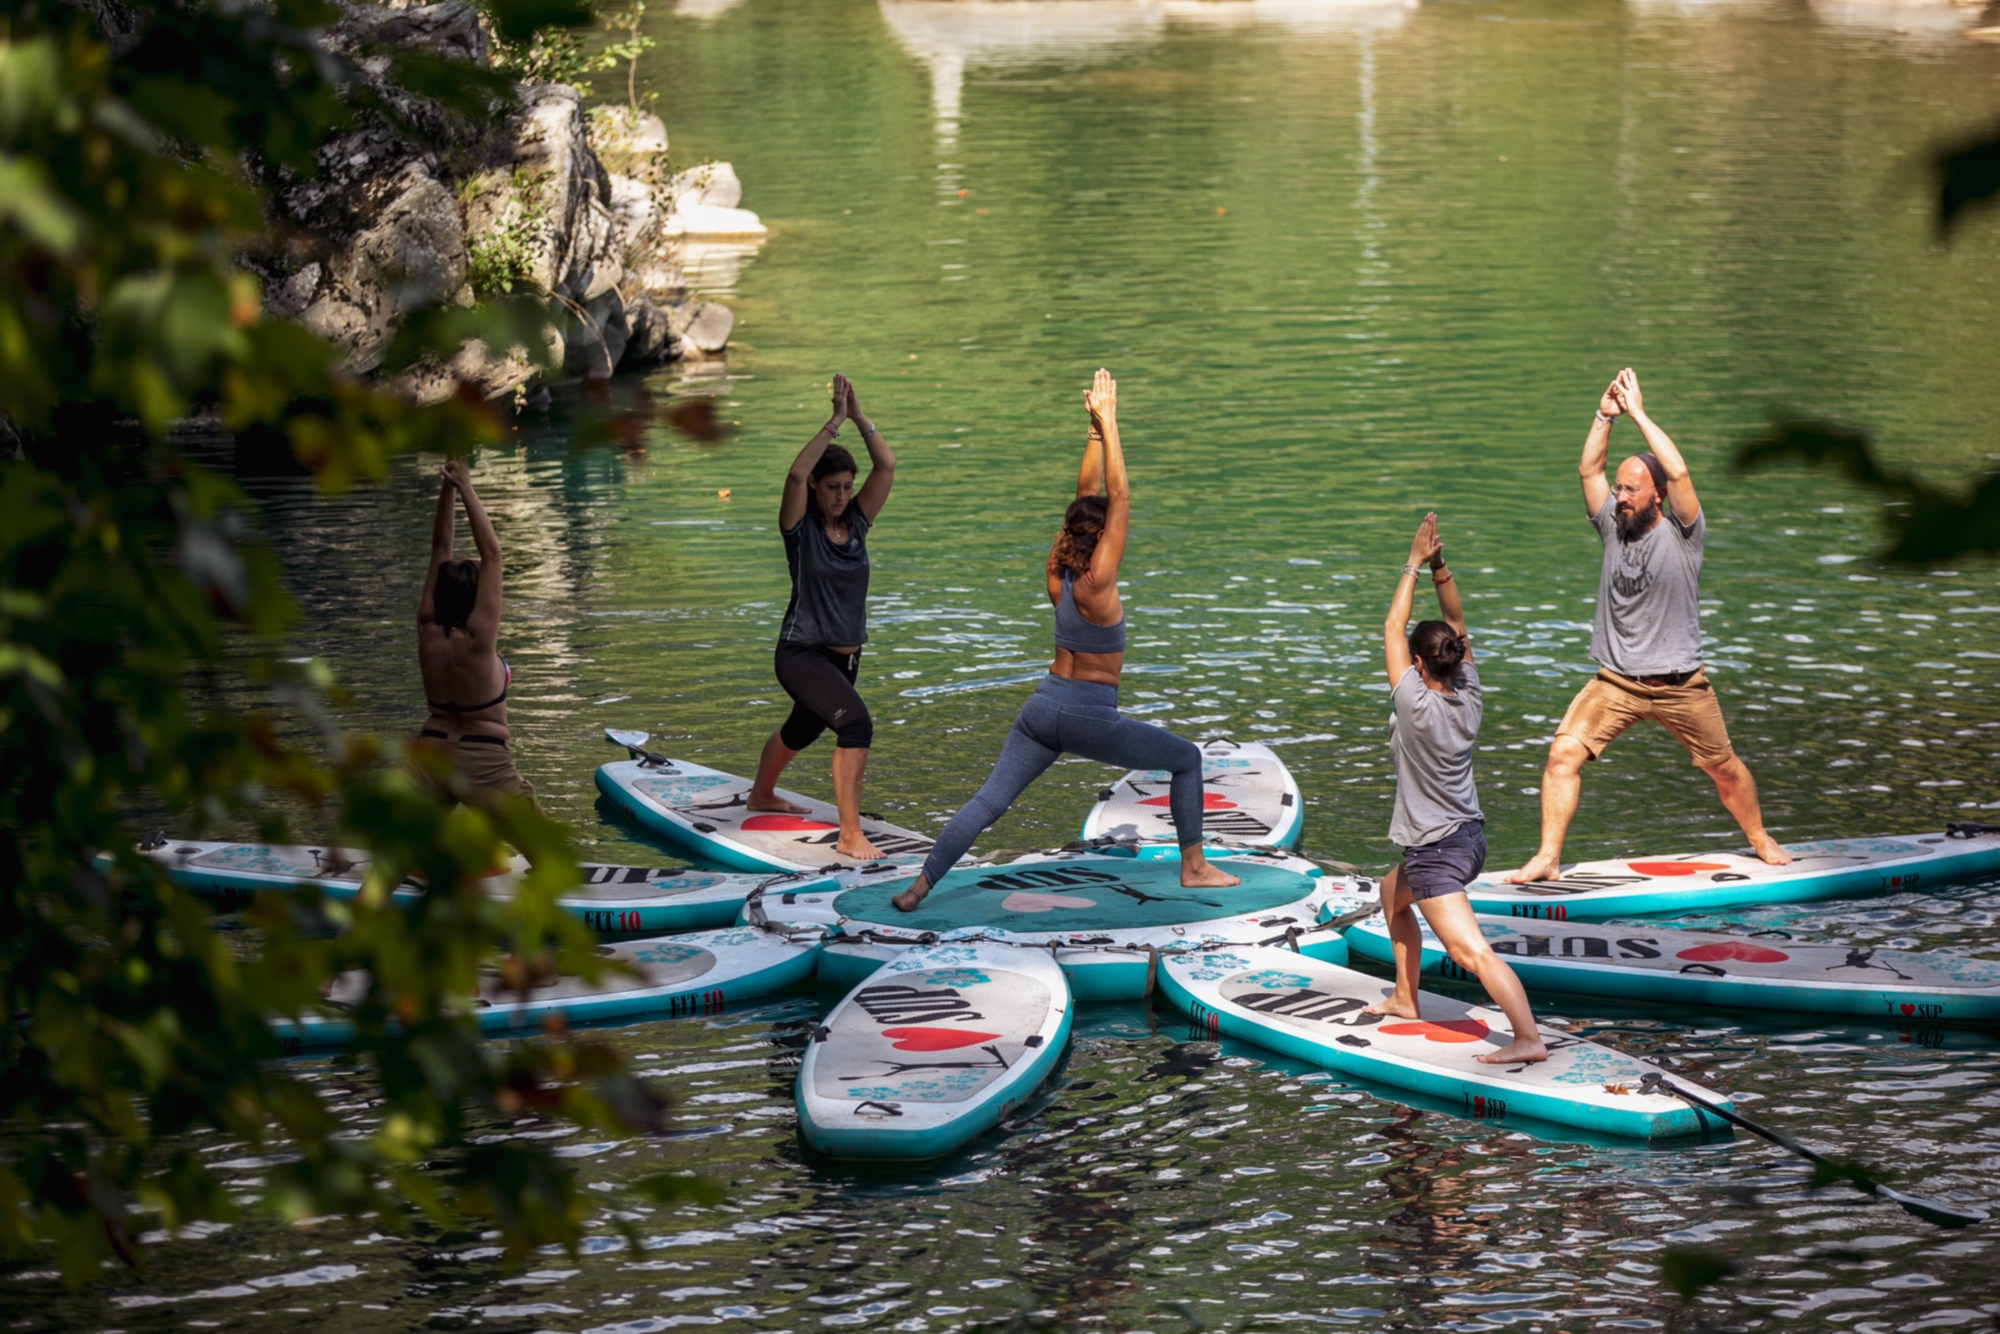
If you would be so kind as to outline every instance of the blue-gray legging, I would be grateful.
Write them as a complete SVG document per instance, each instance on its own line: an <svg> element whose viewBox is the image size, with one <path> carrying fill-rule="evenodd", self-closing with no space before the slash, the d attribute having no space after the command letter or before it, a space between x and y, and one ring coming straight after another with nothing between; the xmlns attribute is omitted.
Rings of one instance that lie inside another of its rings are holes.
<svg viewBox="0 0 2000 1334"><path fill-rule="evenodd" d="M923 866L927 883L934 887L979 836L1006 811L1015 799L1065 751L1127 768L1170 771L1170 811L1182 849L1202 841L1201 753L1194 744L1163 729L1122 717L1117 710L1117 687L1048 674L1017 715L993 771L980 790L946 825Z"/></svg>

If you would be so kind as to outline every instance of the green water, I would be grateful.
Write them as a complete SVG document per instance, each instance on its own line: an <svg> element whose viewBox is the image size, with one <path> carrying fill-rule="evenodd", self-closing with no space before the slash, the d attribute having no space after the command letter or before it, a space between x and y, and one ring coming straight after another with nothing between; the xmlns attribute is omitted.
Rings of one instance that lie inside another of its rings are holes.
<svg viewBox="0 0 2000 1334"><path fill-rule="evenodd" d="M873 536L874 596L861 686L878 724L866 805L901 824L934 829L976 788L1051 647L1038 566L1073 479L1089 372L1114 370L1135 490L1126 707L1193 737L1224 732L1277 745L1307 796L1306 850L1380 869L1392 857L1379 621L1416 520L1435 508L1464 592L1490 698L1477 773L1497 866L1532 849L1545 741L1583 677L1597 554L1573 468L1598 390L1627 363L1690 460L1709 520L1704 621L1724 710L1781 839L1927 830L2000 800L2000 596L1990 561L1908 572L1877 567L1874 503L1819 474L1732 475L1730 449L1782 408L1876 428L1896 458L1945 479L1992 463L1997 226L1979 221L1942 249L1924 208L1927 153L1993 112L1996 51L1926 27L1929 12L1750 4L1465 3L1398 6L1053 0L1017 4L748 0L707 19L660 12L641 84L659 90L679 161L733 160L773 236L737 273L707 271L740 320L727 369L653 387L717 397L741 433L710 447L658 432L639 454L571 453L556 421L475 466L506 546L516 752L546 802L601 860L660 860L600 808L591 780L605 725L648 729L662 751L741 772L784 711L769 655L787 584L774 518L784 466L825 414L825 383L845 371L900 455L897 488ZM63 1298L44 1278L15 1279L9 1327L594 1330L958 1329L1035 1310L1066 1329L1660 1329L1677 1307L1655 1268L1663 1245L1706 1240L1747 1263L1737 1321L1758 1329L1983 1329L1996 1315L1991 1228L1953 1235L1837 1192L1808 1196L1789 1160L1748 1138L1660 1150L1472 1122L1199 1036L1165 1007L1087 1007L1064 1077L1011 1127L934 1171L878 1177L802 1161L791 1112L791 1060L829 998L797 996L727 1014L622 1029L618 1040L684 1091L680 1141L562 1144L609 1209L629 1211L650 1249L621 1254L606 1214L594 1253L509 1276L475 1233L386 1240L364 1219L294 1234L255 1224L165 1248L145 1283ZM1991 1034L1634 1009L1568 998L1547 1008L1580 1031L1728 1087L1746 1112L1896 1172L1904 1188L2000 1206L2000 1060ZM256 479L309 619L299 639L346 683L355 725L407 731L422 717L411 637L436 461L407 460L387 489L323 503L301 481ZM1686 757L1658 732L1628 736L1587 773L1571 856L1731 847L1736 833ZM2000 886L1739 913L1734 920L1885 946L2000 953ZM1080 760L1052 769L984 844L1018 849L1071 838L1107 770ZM729 1186L721 1209L648 1214L618 1184L651 1165L698 1167ZM802 757L794 785L825 795L824 750ZM248 1183L264 1165L221 1145L213 1156ZM366 1089L321 1066L361 1122Z"/></svg>

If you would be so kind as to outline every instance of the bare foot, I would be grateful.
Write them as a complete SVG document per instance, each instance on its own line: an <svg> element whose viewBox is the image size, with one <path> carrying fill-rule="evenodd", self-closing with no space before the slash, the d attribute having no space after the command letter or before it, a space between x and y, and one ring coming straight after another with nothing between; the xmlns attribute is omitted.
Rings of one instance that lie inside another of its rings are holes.
<svg viewBox="0 0 2000 1334"><path fill-rule="evenodd" d="M1479 1063L1499 1065L1503 1064L1532 1063L1546 1061L1548 1055L1546 1047L1538 1036L1518 1039L1498 1051L1479 1055L1476 1059Z"/></svg>
<svg viewBox="0 0 2000 1334"><path fill-rule="evenodd" d="M1758 857L1767 864L1778 866L1789 865L1794 858L1766 833L1761 833L1750 838L1751 847Z"/></svg>
<svg viewBox="0 0 2000 1334"><path fill-rule="evenodd" d="M1413 1001L1405 1001L1393 995L1378 1003L1364 1007L1362 1014L1391 1016L1414 1021L1421 1018L1417 1004Z"/></svg>
<svg viewBox="0 0 2000 1334"><path fill-rule="evenodd" d="M921 876L908 888L891 899L892 905L902 912L913 912L920 906L929 891L930 887Z"/></svg>
<svg viewBox="0 0 2000 1334"><path fill-rule="evenodd" d="M754 788L745 795L745 805L747 810L757 812L785 813L802 815L810 814L810 808L787 801L777 796L775 792L759 793Z"/></svg>
<svg viewBox="0 0 2000 1334"><path fill-rule="evenodd" d="M1180 881L1182 888L1217 888L1234 886L1240 884L1240 878L1223 872L1210 863L1204 863L1198 870L1183 863Z"/></svg>
<svg viewBox="0 0 2000 1334"><path fill-rule="evenodd" d="M836 841L836 851L843 856L855 861L869 861L882 859L885 855L863 835L858 833L850 837L843 833Z"/></svg>
<svg viewBox="0 0 2000 1334"><path fill-rule="evenodd" d="M1529 883L1537 881L1560 879L1561 873L1559 854L1538 854L1521 868L1502 877L1503 883Z"/></svg>

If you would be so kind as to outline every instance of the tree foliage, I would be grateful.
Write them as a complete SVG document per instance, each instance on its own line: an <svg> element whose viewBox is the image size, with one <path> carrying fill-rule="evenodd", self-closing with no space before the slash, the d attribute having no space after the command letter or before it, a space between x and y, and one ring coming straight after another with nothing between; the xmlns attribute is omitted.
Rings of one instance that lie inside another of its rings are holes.
<svg viewBox="0 0 2000 1334"><path fill-rule="evenodd" d="M271 553L251 537L251 501L234 483L187 458L168 428L191 417L288 445L330 492L383 475L390 456L414 448L460 453L505 429L473 396L418 408L339 372L339 352L297 327L264 317L257 283L234 262L264 224L262 181L310 176L319 144L360 116L389 114L315 34L339 14L320 0L80 6L60 0L0 2L0 518L0 984L11 1023L0 1034L0 1256L55 1253L72 1282L141 1258L140 1231L232 1216L237 1204L189 1145L205 1131L278 1153L263 1199L288 1218L375 1209L391 1222L415 1209L489 1214L514 1253L578 1239L583 1210L556 1160L513 1141L472 1143L482 1123L546 1114L624 1130L655 1125L662 1104L603 1047L558 1034L502 1052L482 1042L454 1005L490 966L522 988L554 969L593 973L589 937L553 900L576 876L565 833L525 803L445 809L382 761L377 742L341 734L323 705L327 681L285 660L281 636L295 617ZM262 900L248 912L262 947L251 955L227 947L204 903L175 887L138 847L131 811L162 808L182 831L252 820L274 841L287 835L271 798L315 808L372 862L353 904ZM379 1120L357 1131L282 1063L266 1017L314 1011L329 978L353 969L369 976L354 1052L380 1083ZM483 337L491 347L539 347L540 309L500 304L419 315L394 343L391 367ZM483 71L411 57L401 82L467 116L489 116L508 85ZM573 0L491 0L495 30L515 40L583 14ZM535 868L504 902L480 887L508 844L528 854ZM412 909L391 903L390 889L414 873L429 889Z"/></svg>
<svg viewBox="0 0 2000 1334"><path fill-rule="evenodd" d="M1780 418L1767 434L1741 444L1735 459L1739 469L1753 469L1791 460L1836 470L1855 483L1886 497L1889 541L1882 558L1893 563L1918 564L1964 555L2000 552L2000 471L1971 478L1960 495L1881 462L1866 431L1827 420ZM1989 206L2000 191L2000 130L1991 132L1939 149L1932 160L1936 178L1936 217L1939 237L1947 240L1970 212Z"/></svg>

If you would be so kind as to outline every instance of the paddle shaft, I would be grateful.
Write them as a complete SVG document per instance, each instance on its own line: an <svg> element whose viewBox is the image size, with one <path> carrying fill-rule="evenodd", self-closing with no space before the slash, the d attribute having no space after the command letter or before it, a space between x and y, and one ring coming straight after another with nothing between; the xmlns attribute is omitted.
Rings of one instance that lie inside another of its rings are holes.
<svg viewBox="0 0 2000 1334"><path fill-rule="evenodd" d="M1820 1154L1734 1112L1717 1106L1686 1091L1660 1075L1651 1074L1642 1081L1642 1092L1665 1092L1697 1108L1754 1134L1818 1165L1839 1170L1839 1165ZM1896 1203L1910 1213L1942 1226L1958 1227L1986 1221L1987 1214L1977 1211L1968 1211L1901 1193L1871 1181L1865 1186L1844 1176L1845 1180L1872 1195Z"/></svg>

